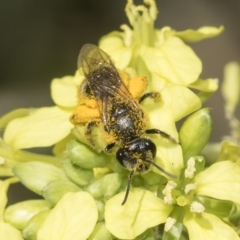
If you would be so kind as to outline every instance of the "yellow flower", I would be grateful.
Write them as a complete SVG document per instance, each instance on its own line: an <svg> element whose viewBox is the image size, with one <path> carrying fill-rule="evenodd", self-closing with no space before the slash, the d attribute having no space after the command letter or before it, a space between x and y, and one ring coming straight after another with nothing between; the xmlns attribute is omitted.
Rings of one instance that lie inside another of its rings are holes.
<svg viewBox="0 0 240 240"><path fill-rule="evenodd" d="M209 79L205 81L201 80L199 76L202 70L202 63L190 47L186 45L183 41L198 41L219 35L224 29L222 26L218 28L212 27L204 27L197 30L188 30L181 32L177 32L169 27L165 27L159 30L154 28L154 22L158 13L155 2L156 1L150 0L143 1L150 6L147 9L144 5L135 6L132 0L128 0L128 2L125 10L132 29L125 24L121 26L122 32L115 31L101 38L99 46L111 56L115 62L116 66L121 69L128 67L134 68L138 74L145 74L151 81L149 88L159 91L166 85L177 85L188 86L206 92L211 92L217 89L217 82L213 79Z"/></svg>
<svg viewBox="0 0 240 240"><path fill-rule="evenodd" d="M37 235L37 239L42 240L57 240L61 239L65 240L80 239L87 239L90 235L94 228L97 221L98 214L96 205L93 198L89 193L83 192L78 192L76 193L67 193L58 203L48 216L39 230Z"/></svg>
<svg viewBox="0 0 240 240"><path fill-rule="evenodd" d="M7 186L17 180L12 177L1 184L0 193L4 200L0 208L0 228L7 240L11 234L18 239L23 239L18 229L22 230L24 238L43 239L81 239L111 239L116 237L120 239L133 239L141 235L141 239L154 238L154 227L166 222L164 234L169 240L174 233L181 235L183 226L185 226L191 239L205 239L205 235L217 236L221 239L237 239L234 231L219 219L222 217L228 217L233 207L233 203L239 203L239 183L240 169L234 162L219 162L203 171L204 162L202 157L191 157L198 155L208 140L211 130L211 120L207 110L203 109L193 114L183 125L179 137L175 122L200 109L202 104L218 87L218 81L210 78L203 81L200 77L202 63L191 48L183 41L197 41L216 36L222 32L224 28L205 27L195 30L189 30L178 32L168 27L154 29L154 22L157 16L157 9L154 0L144 0L149 7L134 5L132 0L127 0L126 13L132 28L126 25L121 26L122 32L113 32L100 39L99 47L113 58L122 80L136 102L142 94L148 92L158 92L160 97L156 99L145 99L141 105L146 117L146 129L161 129L183 145L173 143L158 136L149 136L156 145L157 153L154 162L168 172L177 176L177 180L161 177L158 169L151 169L146 174L134 176L128 200L124 206L120 205L124 198L129 172L120 166L113 155L106 155L103 150L111 139L100 123L93 133L98 148L92 149L85 133L85 124L92 120L91 109L99 121L100 115L95 99L84 99L78 89L85 78L81 68L72 76L52 79L51 94L55 106L32 109L20 109L11 112L0 119L0 127L5 129L3 137L0 142L0 176L17 176L26 187L45 198L38 207L35 202L17 204L5 210ZM53 150L54 156L47 156L26 152L28 148L54 146ZM20 218L19 207L28 211L27 218ZM226 230L226 235L221 234L222 229ZM205 227L210 222L212 229ZM18 222L13 220L19 216ZM197 229L197 236L193 229ZM189 121L191 126L189 131Z"/></svg>
<svg viewBox="0 0 240 240"><path fill-rule="evenodd" d="M185 170L185 176L183 175L179 182L175 183L171 180L162 191L164 197L164 201L147 190L134 188L129 196L129 200L123 207L120 204L125 193L120 193L107 201L105 208L105 219L107 229L115 236L121 239L134 239L148 228L153 227L166 222L164 237L172 238L177 234L182 235L182 223L187 229L190 239L206 239L206 237L215 237L220 240L239 239L235 231L229 226L221 220L221 218L230 216L234 208L232 202L240 204L240 168L234 163L226 161L213 164L212 166L201 172L201 168L204 164L203 157L191 158L187 168ZM160 185L158 191L158 196L160 196L162 187ZM187 173L192 171L191 176Z"/></svg>

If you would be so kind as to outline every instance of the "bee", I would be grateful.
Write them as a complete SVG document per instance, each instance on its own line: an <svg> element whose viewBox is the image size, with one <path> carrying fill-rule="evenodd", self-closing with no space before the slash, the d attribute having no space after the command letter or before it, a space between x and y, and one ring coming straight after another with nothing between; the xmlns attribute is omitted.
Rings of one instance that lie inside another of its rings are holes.
<svg viewBox="0 0 240 240"><path fill-rule="evenodd" d="M91 44L85 44L81 50L78 59L78 67L82 69L86 80L81 87L81 94L86 95L88 99L94 99L97 104L97 107L101 122L106 133L111 136L113 141L105 147L105 152L110 152L115 146L119 146L116 152L116 159L122 166L130 171L126 192L122 205L126 203L129 193L132 180L134 173L143 173L149 170L152 165L167 175L173 178L176 176L167 172L153 161L156 155L156 146L151 140L141 136L144 134L158 134L165 138L166 138L175 143L179 143L168 134L158 129L146 129L146 120L145 115L140 105L140 103L149 97L154 98L158 97L159 93L153 92L145 93L137 100L135 100L124 83L117 69L108 54L96 46ZM95 121L88 121L87 126L86 134L91 135L92 128L98 123ZM77 116L73 114L70 119L74 124L74 119Z"/></svg>

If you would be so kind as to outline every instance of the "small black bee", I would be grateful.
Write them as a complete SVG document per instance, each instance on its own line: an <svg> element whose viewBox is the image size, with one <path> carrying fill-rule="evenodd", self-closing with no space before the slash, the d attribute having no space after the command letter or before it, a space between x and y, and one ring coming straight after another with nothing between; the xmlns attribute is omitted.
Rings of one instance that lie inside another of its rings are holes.
<svg viewBox="0 0 240 240"><path fill-rule="evenodd" d="M85 91L88 95L92 95L97 103L104 129L109 135L113 137L114 141L110 144L106 146L105 151L109 152L116 144L119 148L116 153L116 157L119 163L125 168L131 171L129 177L126 193L122 205L126 203L128 196L132 179L135 172L141 173L148 171L151 165L152 165L171 177L176 177L155 164L153 161L156 155L156 145L149 139L141 137L142 134L159 134L163 137L175 143L179 143L166 133L158 129L146 129L146 121L142 110L139 105L143 100L149 97L155 98L159 94L154 92L144 94L138 101L134 100L121 78L118 71L110 58L106 53L96 46L91 44L86 44L81 49L78 60L78 68L82 67L83 72L86 78ZM91 134L91 129L97 123L93 121L88 123L86 134Z"/></svg>

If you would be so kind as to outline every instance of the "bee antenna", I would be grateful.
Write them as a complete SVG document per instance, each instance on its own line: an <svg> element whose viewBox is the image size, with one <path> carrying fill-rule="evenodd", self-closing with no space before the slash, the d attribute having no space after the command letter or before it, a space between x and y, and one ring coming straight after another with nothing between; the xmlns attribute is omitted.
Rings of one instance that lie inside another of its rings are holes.
<svg viewBox="0 0 240 240"><path fill-rule="evenodd" d="M129 194L130 189L133 176L133 175L135 171L134 168L130 173L130 175L128 177L128 182L125 196L123 201L122 204L123 206L126 202Z"/></svg>
<svg viewBox="0 0 240 240"><path fill-rule="evenodd" d="M158 165L153 162L148 160L145 160L141 159L144 161L151 163L151 164L162 172L164 173L170 177L175 178L177 178L177 176L166 171Z"/></svg>

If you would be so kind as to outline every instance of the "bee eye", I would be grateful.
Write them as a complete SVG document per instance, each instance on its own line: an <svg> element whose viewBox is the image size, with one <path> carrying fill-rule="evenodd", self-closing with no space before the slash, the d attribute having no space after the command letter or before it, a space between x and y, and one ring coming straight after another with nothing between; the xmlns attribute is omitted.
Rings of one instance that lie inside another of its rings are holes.
<svg viewBox="0 0 240 240"><path fill-rule="evenodd" d="M123 148L119 148L119 149L116 154L116 157L119 162L123 167L124 165L124 161L130 158L129 153L129 149L124 147Z"/></svg>

